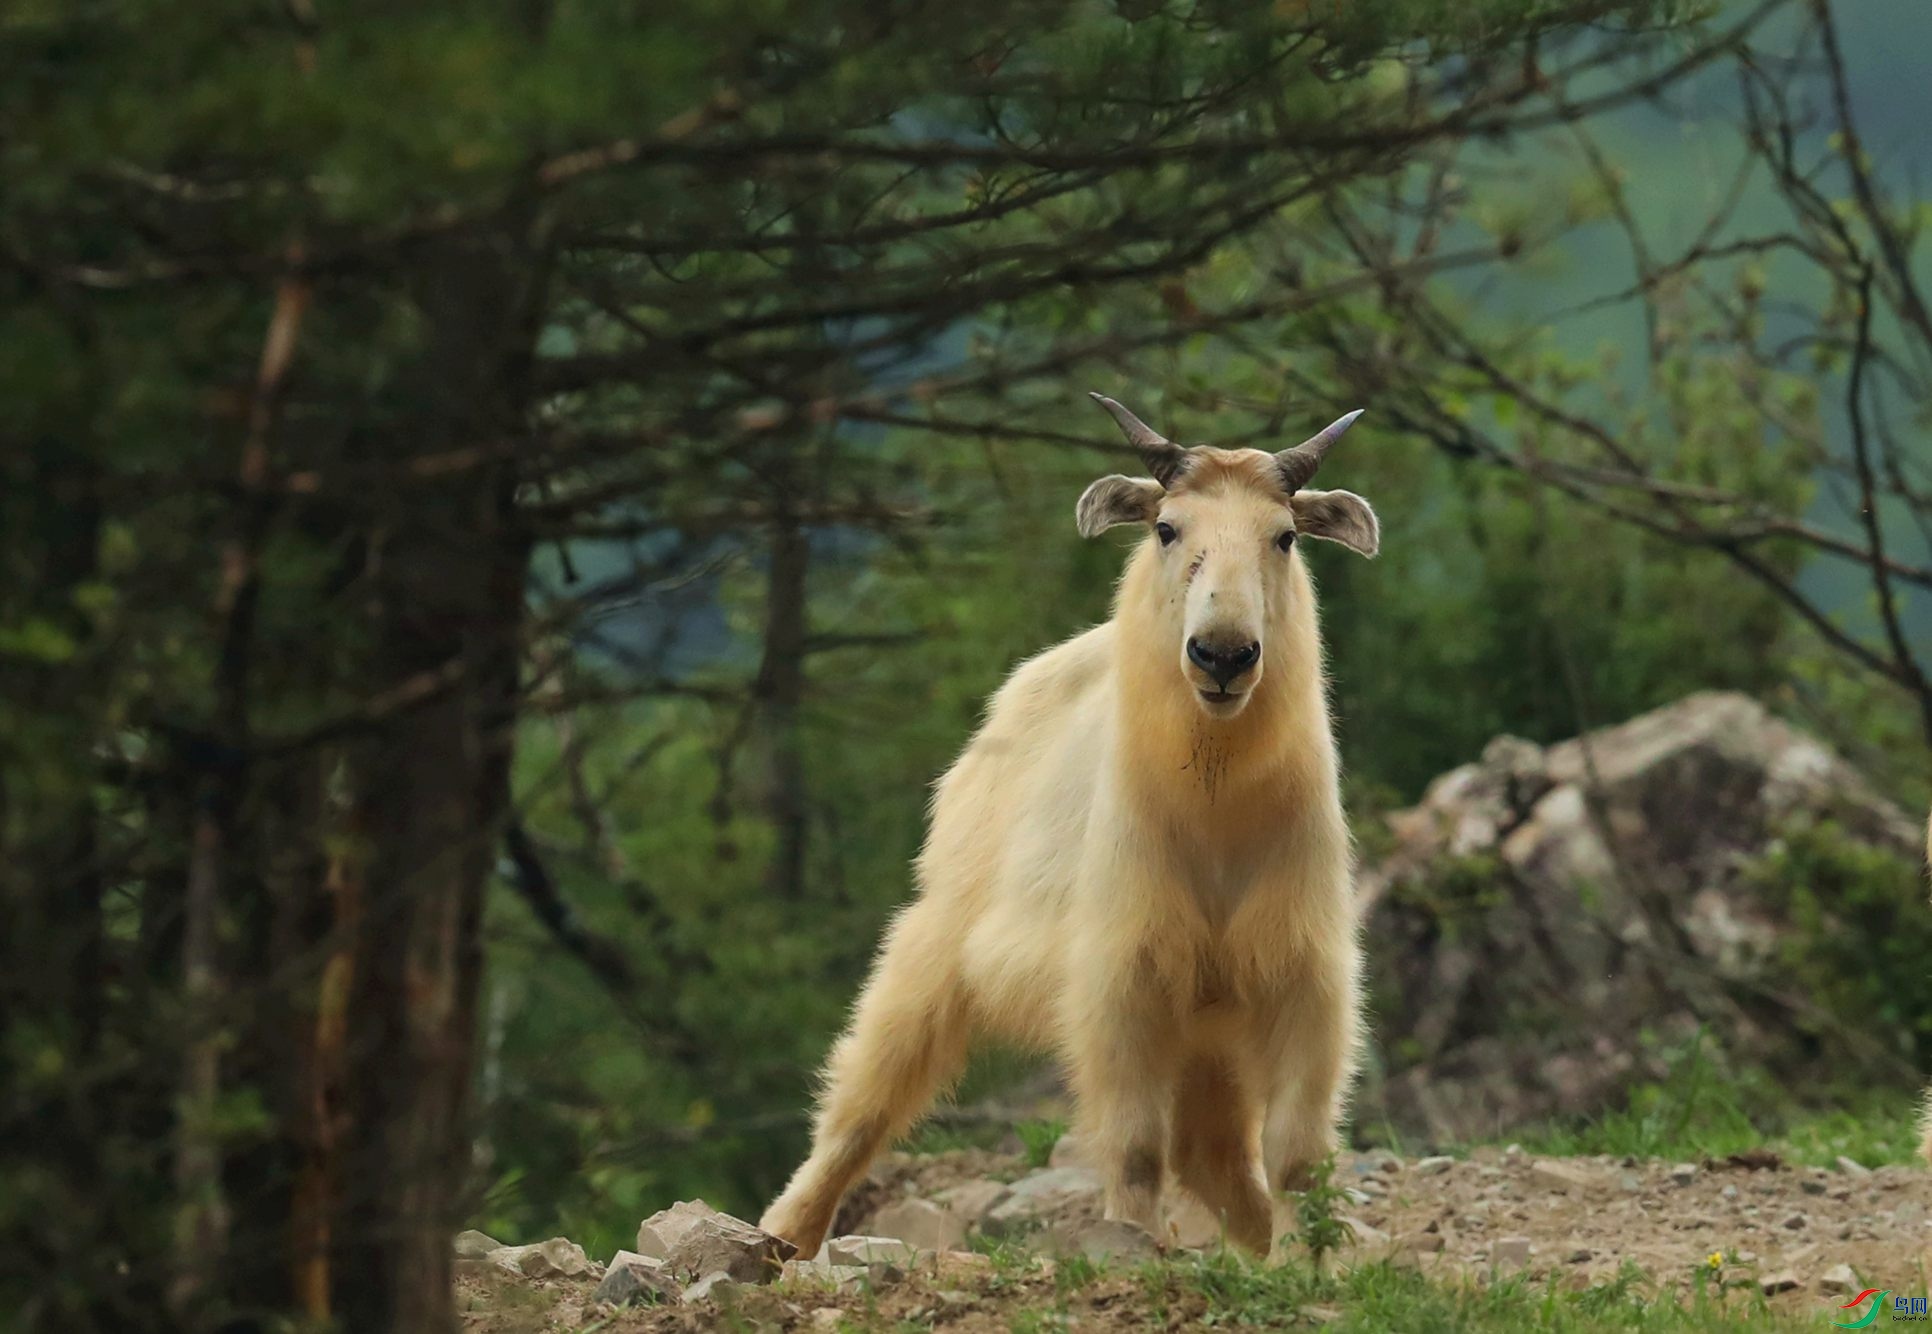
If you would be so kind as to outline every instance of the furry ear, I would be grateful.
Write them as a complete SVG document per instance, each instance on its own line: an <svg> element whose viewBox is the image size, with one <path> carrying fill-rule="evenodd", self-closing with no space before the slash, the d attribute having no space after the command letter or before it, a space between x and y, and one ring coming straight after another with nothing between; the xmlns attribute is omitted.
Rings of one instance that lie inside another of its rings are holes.
<svg viewBox="0 0 1932 1334"><path fill-rule="evenodd" d="M1137 479L1119 475L1111 475L1096 480L1084 492L1076 506L1076 524L1081 536L1091 538L1119 524L1151 521L1166 491L1159 482L1148 479Z"/></svg>
<svg viewBox="0 0 1932 1334"><path fill-rule="evenodd" d="M1299 534L1340 543L1366 557L1373 557L1379 552L1379 525L1376 515L1366 500L1350 491L1301 491L1291 497L1289 503Z"/></svg>

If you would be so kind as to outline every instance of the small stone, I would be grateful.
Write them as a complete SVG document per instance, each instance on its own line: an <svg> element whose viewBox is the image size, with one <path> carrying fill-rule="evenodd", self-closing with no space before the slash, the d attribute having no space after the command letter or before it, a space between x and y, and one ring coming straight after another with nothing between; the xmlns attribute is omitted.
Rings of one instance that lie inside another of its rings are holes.
<svg viewBox="0 0 1932 1334"><path fill-rule="evenodd" d="M1373 1197L1369 1192L1351 1187L1344 1189L1344 1193L1353 1204L1360 1205L1372 1203Z"/></svg>
<svg viewBox="0 0 1932 1334"><path fill-rule="evenodd" d="M594 1293L593 1300L619 1306L640 1302L655 1303L671 1299L679 1295L678 1284L665 1272L662 1262L630 1251L620 1251L609 1263L603 1280Z"/></svg>
<svg viewBox="0 0 1932 1334"><path fill-rule="evenodd" d="M1751 1265L1756 1263L1759 1257L1756 1252L1748 1250L1738 1250L1734 1256L1736 1262L1742 1265Z"/></svg>
<svg viewBox="0 0 1932 1334"><path fill-rule="evenodd" d="M781 1278L786 1282L828 1287L842 1287L852 1280L865 1280L867 1273L865 1266L835 1265L824 1259L817 1258L808 1260L791 1260L786 1262L781 1271Z"/></svg>
<svg viewBox="0 0 1932 1334"><path fill-rule="evenodd" d="M1445 1242L1440 1232L1425 1231L1411 1234L1404 1239L1403 1247L1406 1251L1417 1254L1429 1254L1442 1252Z"/></svg>
<svg viewBox="0 0 1932 1334"><path fill-rule="evenodd" d="M708 1300L722 1305L732 1303L742 1293L742 1286L725 1272L717 1271L705 1275L683 1290L682 1301L688 1305Z"/></svg>
<svg viewBox="0 0 1932 1334"><path fill-rule="evenodd" d="M1437 1155L1420 1159L1415 1165L1414 1170L1417 1174L1427 1176L1440 1175L1449 1172L1455 1165L1456 1160L1449 1156Z"/></svg>
<svg viewBox="0 0 1932 1334"><path fill-rule="evenodd" d="M845 1319L844 1313L836 1307L828 1307L813 1311L807 1319L807 1328L820 1334L831 1334L841 1328Z"/></svg>
<svg viewBox="0 0 1932 1334"><path fill-rule="evenodd" d="M1836 1158L1836 1166L1840 1172L1853 1176L1868 1176L1872 1171L1848 1156L1841 1155Z"/></svg>
<svg viewBox="0 0 1932 1334"><path fill-rule="evenodd" d="M1680 1163L1671 1167L1669 1174L1671 1181L1680 1186L1689 1186L1697 1179L1698 1169L1695 1164L1687 1163Z"/></svg>
<svg viewBox="0 0 1932 1334"><path fill-rule="evenodd" d="M1642 1179L1635 1173L1626 1172L1621 1175L1619 1182L1620 1190L1628 1194L1640 1193L1643 1187Z"/></svg>
<svg viewBox="0 0 1932 1334"><path fill-rule="evenodd" d="M1351 1217L1343 1217L1341 1221L1347 1226L1351 1240L1349 1244L1366 1248L1383 1248L1389 1244L1390 1238L1387 1233L1359 1219Z"/></svg>
<svg viewBox="0 0 1932 1334"><path fill-rule="evenodd" d="M1792 1290L1801 1286L1799 1278L1791 1271L1785 1270L1759 1278L1758 1285L1765 1296L1769 1296Z"/></svg>
<svg viewBox="0 0 1932 1334"><path fill-rule="evenodd" d="M564 1237L555 1237L544 1242L527 1245L502 1247L488 1255L488 1261L499 1268L533 1278L565 1277L584 1275L591 1271L591 1263L582 1249Z"/></svg>
<svg viewBox="0 0 1932 1334"><path fill-rule="evenodd" d="M1048 1164L1049 1168L1088 1167L1083 1143L1077 1134L1069 1132L1060 1136L1050 1153Z"/></svg>
<svg viewBox="0 0 1932 1334"><path fill-rule="evenodd" d="M1856 1289L1858 1280L1854 1272L1849 1265L1841 1263L1825 1271L1817 1281L1818 1289L1825 1294L1848 1294Z"/></svg>
<svg viewBox="0 0 1932 1334"><path fill-rule="evenodd" d="M1524 1151L1519 1143L1510 1143L1504 1150L1504 1157L1509 1160L1514 1160L1519 1159L1524 1155Z"/></svg>
<svg viewBox="0 0 1932 1334"><path fill-rule="evenodd" d="M899 1264L886 1261L878 1261L865 1266L863 1284L874 1289L880 1289L898 1284L906 1278L906 1270ZM851 1279L841 1283L841 1290L850 1291L857 1286Z"/></svg>
<svg viewBox="0 0 1932 1334"><path fill-rule="evenodd" d="M1520 1236L1498 1238L1491 1248L1491 1262L1499 1268L1520 1268L1528 1264L1533 1249L1529 1238Z"/></svg>
<svg viewBox="0 0 1932 1334"><path fill-rule="evenodd" d="M1801 1212L1793 1212L1782 1220L1781 1227L1790 1230L1800 1230L1807 1226L1808 1220L1807 1216Z"/></svg>
<svg viewBox="0 0 1932 1334"><path fill-rule="evenodd" d="M918 1257L918 1249L899 1239L890 1237L850 1235L832 1239L824 1245L824 1258L833 1265L861 1265L868 1266L879 1263L909 1263Z"/></svg>
<svg viewBox="0 0 1932 1334"><path fill-rule="evenodd" d="M1737 1187L1734 1185L1726 1184L1720 1193L1723 1199L1734 1200L1740 1197Z"/></svg>
<svg viewBox="0 0 1932 1334"><path fill-rule="evenodd" d="M1075 1204L1092 1201L1100 1192L1099 1179L1094 1173L1079 1168L1049 1168L1028 1175L1013 1183L1006 1198L986 1212L981 1221L981 1228L991 1235L1007 1235Z"/></svg>
<svg viewBox="0 0 1932 1334"><path fill-rule="evenodd" d="M1591 1248L1578 1246L1572 1249L1567 1257L1568 1263L1575 1264L1588 1263L1594 1256L1594 1252Z"/></svg>
<svg viewBox="0 0 1932 1334"><path fill-rule="evenodd" d="M504 1244L477 1230L466 1230L455 1237L453 1244L453 1254L458 1259L478 1259L488 1256L491 1252L505 1248Z"/></svg>
<svg viewBox="0 0 1932 1334"><path fill-rule="evenodd" d="M986 1214L1010 1195L1010 1189L1003 1183L982 1179L974 1179L937 1193L934 1199L963 1219L969 1227L977 1225Z"/></svg>
<svg viewBox="0 0 1932 1334"><path fill-rule="evenodd" d="M1531 1167L1531 1174L1536 1183L1559 1193L1581 1193L1597 1180L1594 1174L1586 1169L1562 1161L1545 1159L1536 1161Z"/></svg>
<svg viewBox="0 0 1932 1334"><path fill-rule="evenodd" d="M1097 1220L1083 1223L1061 1225L1048 1235L1048 1249L1057 1255L1080 1254L1097 1263L1115 1260L1155 1259L1161 1252L1155 1238L1134 1223L1123 1220Z"/></svg>
<svg viewBox="0 0 1932 1334"><path fill-rule="evenodd" d="M951 1210L927 1200L910 1198L888 1206L875 1214L869 1225L870 1235L898 1239L919 1250L947 1251L965 1248L967 1230L965 1221Z"/></svg>

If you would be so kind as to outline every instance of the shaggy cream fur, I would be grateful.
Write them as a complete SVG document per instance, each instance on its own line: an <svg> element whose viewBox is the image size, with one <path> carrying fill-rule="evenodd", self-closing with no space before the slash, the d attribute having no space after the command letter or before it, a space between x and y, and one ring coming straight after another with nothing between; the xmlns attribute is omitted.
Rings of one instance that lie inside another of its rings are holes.
<svg viewBox="0 0 1932 1334"><path fill-rule="evenodd" d="M1125 568L1112 620L1021 664L997 694L977 735L936 788L927 843L916 864L920 893L893 921L849 1024L828 1060L812 1151L762 1224L814 1255L844 1194L884 1144L906 1131L961 1069L973 1035L992 1035L1059 1055L1077 1098L1077 1128L1103 1177L1107 1214L1156 1228L1162 1190L1171 1177L1221 1215L1233 1240L1260 1253L1271 1246L1272 1187L1291 1185L1333 1148L1358 1053L1360 962L1350 840L1339 797L1314 589L1296 538L1325 537L1372 555L1380 536L1368 504L1345 492L1284 493L1276 459L1262 452L1197 449L1170 489L1106 478L1080 509L1083 530L1098 509L1125 506L1111 521L1151 525ZM1224 691L1186 653L1187 640L1260 646L1260 661Z"/></svg>

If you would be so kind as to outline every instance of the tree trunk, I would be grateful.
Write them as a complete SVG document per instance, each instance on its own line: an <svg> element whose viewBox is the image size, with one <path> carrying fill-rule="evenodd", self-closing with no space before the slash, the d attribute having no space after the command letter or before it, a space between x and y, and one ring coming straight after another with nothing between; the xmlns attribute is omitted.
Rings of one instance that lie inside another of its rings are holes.
<svg viewBox="0 0 1932 1334"><path fill-rule="evenodd" d="M800 713L805 691L808 626L806 597L810 558L809 537L795 516L781 512L774 518L762 663L753 689L760 713L765 804L777 838L767 880L774 895L794 902L804 897L809 816L800 733Z"/></svg>
<svg viewBox="0 0 1932 1334"><path fill-rule="evenodd" d="M368 698L432 677L446 681L427 700L380 719L351 762L363 851L346 965L337 1204L329 1229L331 1313L346 1330L444 1332L452 1327L450 1238L460 1219L469 1164L469 1106L484 897L507 809L527 547L514 517L514 479L505 461L471 467L406 477L399 502L377 498L371 536L374 596ZM421 261L419 299L433 338L411 406L382 445L392 460L514 440L522 434L523 387L533 335L528 265L505 253L505 248L453 245Z"/></svg>

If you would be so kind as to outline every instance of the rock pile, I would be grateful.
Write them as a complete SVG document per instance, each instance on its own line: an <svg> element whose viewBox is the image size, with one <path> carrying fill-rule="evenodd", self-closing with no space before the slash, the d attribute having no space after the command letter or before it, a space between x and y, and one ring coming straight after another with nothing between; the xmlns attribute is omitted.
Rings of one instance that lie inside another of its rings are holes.
<svg viewBox="0 0 1932 1334"><path fill-rule="evenodd" d="M1547 1117L1591 1114L1618 1103L1629 1084L1662 1078L1668 1046L1704 1031L1714 1048L1796 1079L1817 1073L1816 1014L1778 968L1779 952L1794 928L1786 908L1751 872L1794 828L1828 819L1855 845L1897 853L1899 892L1916 905L1920 828L1839 756L1743 695L1706 692L1622 724L1546 748L1507 736L1492 742L1480 759L1437 778L1416 807L1389 817L1394 849L1365 868L1359 880L1367 923L1381 1077L1364 1088L1357 1116L1432 1142L1463 1142ZM1833 1039L1832 1062L1891 1059L1855 1034ZM1886 1075L1910 1083L1909 1072L1887 1068Z"/></svg>

